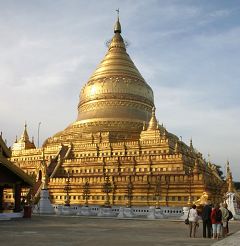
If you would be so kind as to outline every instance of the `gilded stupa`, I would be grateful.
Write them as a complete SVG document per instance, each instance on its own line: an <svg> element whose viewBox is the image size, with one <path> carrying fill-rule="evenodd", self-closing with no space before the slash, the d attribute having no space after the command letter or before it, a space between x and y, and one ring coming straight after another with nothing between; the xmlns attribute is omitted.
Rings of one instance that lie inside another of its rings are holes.
<svg viewBox="0 0 240 246"><path fill-rule="evenodd" d="M13 148L11 160L35 179L34 195L36 200L42 185L44 165L47 165L48 186L52 204L63 204L66 200L66 185L71 186L68 190L68 202L72 204L84 204L86 196L86 187L88 187L88 204L103 205L126 205L147 206L151 205L168 206L185 206L190 202L198 200L205 191L211 201L221 201L225 184L218 173L217 167L204 159L201 154L193 147L192 140L189 146L183 142L175 135L167 131L166 127L159 125L156 117L153 92L136 67L127 52L125 44L121 34L121 27L119 17L114 27L114 36L109 44L107 54L82 89L80 95L77 120L71 124L64 130L47 139L41 148L29 147L16 148L18 141Z"/></svg>
<svg viewBox="0 0 240 246"><path fill-rule="evenodd" d="M95 133L106 132L113 143L114 142L138 139L144 123L147 124L151 118L151 114L154 103L153 92L151 88L146 82L127 53L124 41L121 35L121 26L118 18L114 28L114 35L109 45L107 53L104 58L81 91L78 107L78 114L77 121L72 124L68 129L56 135L51 139L45 143L45 145L62 135L72 137L72 132L81 132L95 134Z"/></svg>

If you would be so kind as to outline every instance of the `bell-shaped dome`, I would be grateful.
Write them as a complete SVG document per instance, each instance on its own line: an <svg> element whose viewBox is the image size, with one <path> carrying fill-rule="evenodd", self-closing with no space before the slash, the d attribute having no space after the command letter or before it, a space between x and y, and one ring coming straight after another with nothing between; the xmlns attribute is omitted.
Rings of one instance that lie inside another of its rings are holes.
<svg viewBox="0 0 240 246"><path fill-rule="evenodd" d="M154 105L153 92L150 86L145 81L127 53L124 41L121 35L121 26L118 18L114 28L114 35L109 45L108 51L104 58L81 91L80 100L78 107L78 113L77 124L82 123L93 123L101 126L100 122L121 122L121 128L129 128L129 122L136 122L141 123L141 127L135 130L141 130L143 122L149 122L151 116L152 108ZM111 124L109 124L109 130L111 130Z"/></svg>

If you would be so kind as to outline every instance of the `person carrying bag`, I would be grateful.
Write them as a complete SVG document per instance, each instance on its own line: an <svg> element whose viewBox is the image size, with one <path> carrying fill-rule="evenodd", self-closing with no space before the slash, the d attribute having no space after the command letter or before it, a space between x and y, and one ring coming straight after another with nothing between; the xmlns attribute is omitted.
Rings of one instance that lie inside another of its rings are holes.
<svg viewBox="0 0 240 246"><path fill-rule="evenodd" d="M189 211L189 236L192 237L192 233L194 238L196 237L196 233L197 227L199 226L198 219L199 221L199 217L197 211L195 203Z"/></svg>
<svg viewBox="0 0 240 246"><path fill-rule="evenodd" d="M190 209L189 209L187 218L185 219L184 223L187 225L189 225L189 217Z"/></svg>

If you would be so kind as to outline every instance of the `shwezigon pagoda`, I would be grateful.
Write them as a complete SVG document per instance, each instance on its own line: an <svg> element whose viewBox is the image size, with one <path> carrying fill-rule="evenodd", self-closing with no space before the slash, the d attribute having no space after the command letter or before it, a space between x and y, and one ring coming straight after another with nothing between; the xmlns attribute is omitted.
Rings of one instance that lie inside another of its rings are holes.
<svg viewBox="0 0 240 246"><path fill-rule="evenodd" d="M52 204L61 204L82 205L86 203L90 205L123 206L175 206L182 207L199 199L204 192L212 202L220 202L227 187L226 181L223 181L219 174L217 166L206 161L198 151L194 149L191 141L189 146L173 134L166 130L163 125L159 125L155 115L154 96L151 88L144 79L127 53L125 44L121 34L121 27L119 17L114 27L114 36L109 44L107 53L101 63L81 90L79 103L77 120L71 124L65 129L46 139L41 148L36 148L34 142L29 140L26 124L22 136L13 143L11 161L35 179L35 184L31 192L36 203L42 188L48 188Z"/></svg>

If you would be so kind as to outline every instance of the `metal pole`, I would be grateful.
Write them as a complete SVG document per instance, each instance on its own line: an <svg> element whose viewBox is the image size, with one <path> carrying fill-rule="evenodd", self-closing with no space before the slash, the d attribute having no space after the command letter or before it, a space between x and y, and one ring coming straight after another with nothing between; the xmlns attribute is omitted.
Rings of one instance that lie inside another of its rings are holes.
<svg viewBox="0 0 240 246"><path fill-rule="evenodd" d="M39 147L39 135L41 122L39 122L38 125L38 149Z"/></svg>

